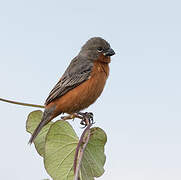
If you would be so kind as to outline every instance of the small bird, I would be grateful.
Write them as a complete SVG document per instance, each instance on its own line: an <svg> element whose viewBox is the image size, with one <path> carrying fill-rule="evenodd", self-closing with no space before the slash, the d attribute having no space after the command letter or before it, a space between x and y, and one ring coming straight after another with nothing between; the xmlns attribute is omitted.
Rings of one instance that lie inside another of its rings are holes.
<svg viewBox="0 0 181 180"><path fill-rule="evenodd" d="M107 79L109 75L109 64L111 60L110 57L115 54L114 50L110 46L110 45L107 41L100 37L95 37L88 40L82 47L78 55L73 59L64 73L58 82L51 91L45 103L45 109L41 121L33 133L29 141L30 145L32 143L38 134L44 126L54 118L62 113L66 113L70 114L77 113L86 108L95 102L96 100L101 94L104 88Z"/></svg>

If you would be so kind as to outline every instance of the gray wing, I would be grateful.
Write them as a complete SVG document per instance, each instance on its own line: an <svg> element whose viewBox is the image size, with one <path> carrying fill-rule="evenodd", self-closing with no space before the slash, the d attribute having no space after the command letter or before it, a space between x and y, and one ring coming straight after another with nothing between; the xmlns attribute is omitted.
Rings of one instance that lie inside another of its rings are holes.
<svg viewBox="0 0 181 180"><path fill-rule="evenodd" d="M66 70L62 77L52 90L46 100L45 105L47 105L54 100L62 96L72 89L76 87L88 79L91 73L92 67L93 67L93 63L91 61L79 56L78 58L78 56L74 58Z"/></svg>

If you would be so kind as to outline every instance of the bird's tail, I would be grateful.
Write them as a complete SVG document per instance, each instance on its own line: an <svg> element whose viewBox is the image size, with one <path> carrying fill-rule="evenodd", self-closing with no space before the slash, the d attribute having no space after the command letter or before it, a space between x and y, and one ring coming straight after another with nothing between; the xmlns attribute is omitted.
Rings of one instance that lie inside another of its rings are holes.
<svg viewBox="0 0 181 180"><path fill-rule="evenodd" d="M29 141L29 144L32 144L35 139L41 130L46 124L52 120L52 110L50 109L45 109L44 113L43 114L42 120L41 121L37 127L34 131Z"/></svg>
<svg viewBox="0 0 181 180"><path fill-rule="evenodd" d="M34 140L37 136L43 127L45 124L46 126L46 121L41 121L33 133L29 141L29 144L32 144Z"/></svg>

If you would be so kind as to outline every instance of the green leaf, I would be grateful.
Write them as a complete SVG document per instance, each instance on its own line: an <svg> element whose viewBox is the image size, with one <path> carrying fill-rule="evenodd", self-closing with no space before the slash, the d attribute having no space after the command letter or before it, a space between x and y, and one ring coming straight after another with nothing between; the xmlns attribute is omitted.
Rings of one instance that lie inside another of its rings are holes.
<svg viewBox="0 0 181 180"><path fill-rule="evenodd" d="M67 122L61 120L56 122L51 126L49 131L47 135L45 147L45 155L44 159L45 167L47 171L54 180L74 180L74 172L73 167L75 152L78 142L78 138L76 134L71 125ZM81 180L92 180L96 177L101 176L104 172L103 167L105 163L104 146L107 140L106 135L102 129L98 128L91 128L91 135L83 156L81 167Z"/></svg>
<svg viewBox="0 0 181 180"><path fill-rule="evenodd" d="M35 139L34 141L35 147L40 156L43 156L44 154L45 141L46 135L50 127L53 123L54 122L52 122L48 123L46 126L45 125ZM39 110L35 111L34 111L29 114L26 122L26 131L32 134L33 133L35 129L38 125L40 123L43 112Z"/></svg>
<svg viewBox="0 0 181 180"><path fill-rule="evenodd" d="M75 132L72 127L68 122L60 120L56 122L51 126L47 135L45 147L45 152L44 161L45 167L50 176L55 180L73 180L74 176L74 172L73 167L75 152L78 142L78 138Z"/></svg>
<svg viewBox="0 0 181 180"><path fill-rule="evenodd" d="M47 171L51 177L55 180L74 180L74 171L73 167L75 152L79 139L72 127L69 123L65 121L60 120L55 122L56 123L51 122L45 126L35 140L35 146L37 151L40 155L44 157L44 164ZM101 129L97 127L90 129L91 133L90 138L85 150L82 160L80 171L80 180L94 180L94 177L100 177L104 172L104 166L106 158L104 152L104 147L107 140L106 133ZM26 128L28 132L32 134L37 126L41 120L42 115L42 111L34 111L29 114L27 121Z"/></svg>
<svg viewBox="0 0 181 180"><path fill-rule="evenodd" d="M93 128L91 128L91 135L88 143L85 149L82 161L81 168L81 175L83 180L91 180L95 179L92 177L100 177L104 172L104 168L103 168L105 163L106 157L104 153L104 147L107 141L107 137L105 133L101 128L95 127Z"/></svg>

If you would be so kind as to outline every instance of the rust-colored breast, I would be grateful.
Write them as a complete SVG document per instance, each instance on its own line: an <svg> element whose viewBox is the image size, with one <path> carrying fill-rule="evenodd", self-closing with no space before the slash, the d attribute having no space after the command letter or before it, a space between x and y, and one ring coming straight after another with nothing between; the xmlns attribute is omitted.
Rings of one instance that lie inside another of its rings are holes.
<svg viewBox="0 0 181 180"><path fill-rule="evenodd" d="M99 61L95 61L94 64L92 72L88 80L83 83L75 88L66 93L65 95L51 103L47 106L57 105L56 106L54 117L58 115L62 112L63 112L70 113L68 114L74 113L86 108L90 105L96 101L96 100L101 94L103 90L107 79L109 74L109 68L108 63L103 62Z"/></svg>

